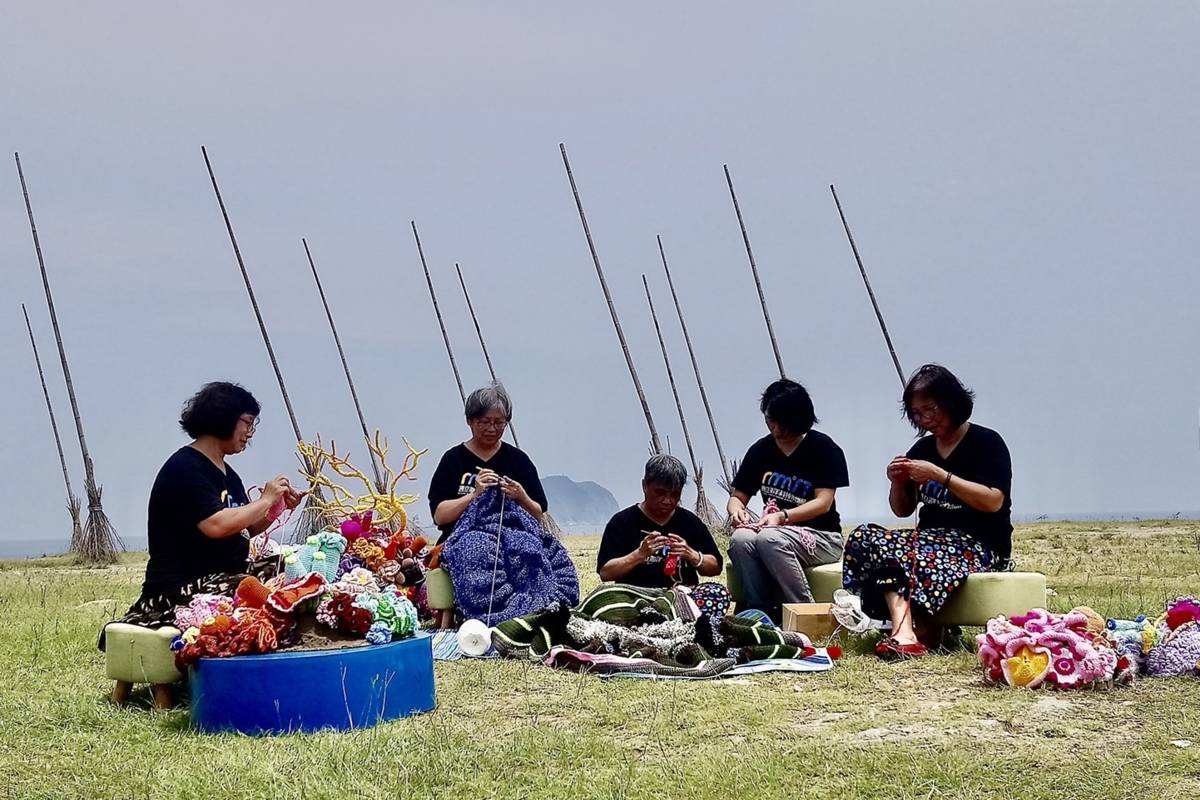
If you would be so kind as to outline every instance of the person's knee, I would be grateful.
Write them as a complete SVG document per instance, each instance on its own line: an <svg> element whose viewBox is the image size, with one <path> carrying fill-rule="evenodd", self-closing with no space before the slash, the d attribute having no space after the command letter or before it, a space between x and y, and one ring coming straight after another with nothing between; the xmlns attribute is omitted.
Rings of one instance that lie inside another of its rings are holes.
<svg viewBox="0 0 1200 800"><path fill-rule="evenodd" d="M745 528L739 528L734 530L731 537L730 552L731 556L735 556L738 554L750 555L754 551L756 543L757 533L751 529Z"/></svg>

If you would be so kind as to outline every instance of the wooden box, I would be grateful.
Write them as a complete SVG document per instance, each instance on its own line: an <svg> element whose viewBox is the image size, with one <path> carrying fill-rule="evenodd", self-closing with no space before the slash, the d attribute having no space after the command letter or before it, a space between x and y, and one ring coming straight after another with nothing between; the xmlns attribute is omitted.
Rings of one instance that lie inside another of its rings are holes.
<svg viewBox="0 0 1200 800"><path fill-rule="evenodd" d="M806 634L816 646L824 645L839 626L831 613L831 603L792 603L783 605L783 629L787 631L800 632ZM840 631L839 638L843 638L846 632Z"/></svg>

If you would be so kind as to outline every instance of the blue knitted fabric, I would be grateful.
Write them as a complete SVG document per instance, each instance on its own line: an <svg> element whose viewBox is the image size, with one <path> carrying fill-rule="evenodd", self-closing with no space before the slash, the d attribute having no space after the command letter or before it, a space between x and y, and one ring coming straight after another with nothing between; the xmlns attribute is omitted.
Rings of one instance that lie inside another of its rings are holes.
<svg viewBox="0 0 1200 800"><path fill-rule="evenodd" d="M505 499L499 561L495 579L495 593L490 617L488 611L496 555L497 535L502 494L495 488L486 491L473 501L463 513L443 547L441 559L452 580L455 592L455 602L465 619L479 619L488 625L536 612L558 603L573 606L579 602L579 583L575 568L562 544L545 530L535 518L511 499Z"/></svg>

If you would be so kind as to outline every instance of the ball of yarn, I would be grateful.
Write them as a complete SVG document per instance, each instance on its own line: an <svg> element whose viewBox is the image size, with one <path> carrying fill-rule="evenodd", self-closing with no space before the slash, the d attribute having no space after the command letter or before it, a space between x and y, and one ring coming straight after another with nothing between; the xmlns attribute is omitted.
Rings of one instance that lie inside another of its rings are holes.
<svg viewBox="0 0 1200 800"><path fill-rule="evenodd" d="M491 647L491 632L487 625L477 619L469 619L458 629L457 638L460 650L468 656L484 656Z"/></svg>

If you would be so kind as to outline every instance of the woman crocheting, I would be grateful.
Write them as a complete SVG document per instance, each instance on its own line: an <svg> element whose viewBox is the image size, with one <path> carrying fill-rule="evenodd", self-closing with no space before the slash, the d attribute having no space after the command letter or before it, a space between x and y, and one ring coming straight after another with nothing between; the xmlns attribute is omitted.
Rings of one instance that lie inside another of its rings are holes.
<svg viewBox="0 0 1200 800"><path fill-rule="evenodd" d="M928 642L938 642L941 631L931 624L931 618L972 573L1008 569L1011 546L1011 459L1005 442L997 432L970 422L974 395L945 366L924 365L910 378L903 393L903 411L916 430L926 433L904 455L895 457L888 465L891 510L899 517L910 516L921 504L917 529L889 530L877 525L863 525L853 530L846 544L843 579L846 589L862 597L863 610L875 619L890 619L893 632L876 646L876 653L886 659L926 655Z"/></svg>
<svg viewBox="0 0 1200 800"><path fill-rule="evenodd" d="M281 507L296 508L302 496L282 474L267 483L260 496L251 502L239 476L225 459L244 450L255 432L260 405L250 392L234 383L215 382L204 385L184 406L179 425L194 440L177 450L162 466L151 489L148 512L148 538L149 558L140 597L121 621L150 626L166 623L178 605L185 605L197 593L231 594L241 578L248 574L249 536L266 530Z"/></svg>
<svg viewBox="0 0 1200 800"><path fill-rule="evenodd" d="M813 403L806 389L794 381L782 379L767 386L759 404L770 433L750 446L734 477L727 509L734 530L729 554L742 588L745 607L762 610L778 621L782 603L813 601L804 568L834 562L842 556L843 540L835 499L836 489L850 485L843 451L827 434L811 429L816 420ZM768 507L761 519L753 522L746 506L752 496L759 492Z"/></svg>
<svg viewBox="0 0 1200 800"><path fill-rule="evenodd" d="M492 383L471 393L465 404L465 418L471 433L469 440L454 447L444 453L432 477L428 495L434 523L441 532L439 543L446 539L463 513L475 498L491 487L497 486L509 500L518 504L537 519L549 508L535 465L523 451L502 441L502 436L512 417L512 402L501 383Z"/></svg>
<svg viewBox="0 0 1200 800"><path fill-rule="evenodd" d="M648 588L670 588L678 584L696 587L701 576L718 576L722 567L722 557L707 526L693 513L679 506L682 491L687 481L687 469L678 458L666 454L654 455L647 461L642 485L644 496L642 501L619 512L610 519L604 531L597 557L597 571L601 580Z"/></svg>

